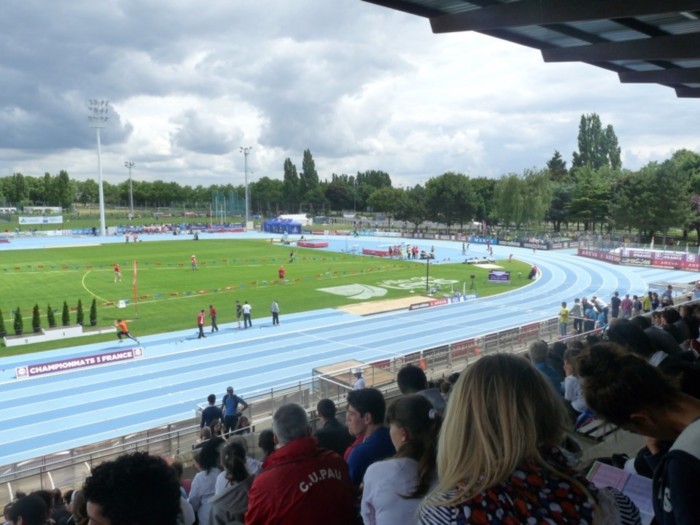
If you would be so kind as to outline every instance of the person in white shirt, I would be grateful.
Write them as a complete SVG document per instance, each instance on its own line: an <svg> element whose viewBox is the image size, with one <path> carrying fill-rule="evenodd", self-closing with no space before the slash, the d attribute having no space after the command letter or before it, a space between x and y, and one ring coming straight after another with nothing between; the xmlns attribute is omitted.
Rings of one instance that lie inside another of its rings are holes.
<svg viewBox="0 0 700 525"><path fill-rule="evenodd" d="M196 461L200 470L193 479L189 496L189 502L196 513L199 521L199 525L209 525L209 500L215 495L215 485L217 477L221 471L219 455L219 448L225 441L221 438L211 438L201 449L199 457Z"/></svg>
<svg viewBox="0 0 700 525"><path fill-rule="evenodd" d="M592 416L589 412L585 400L581 384L582 380L579 374L577 361L581 352L581 348L568 348L564 354L564 368L566 376L563 382L564 397L576 412L578 416L575 427L579 426Z"/></svg>
<svg viewBox="0 0 700 525"><path fill-rule="evenodd" d="M252 308L248 302L249 301L245 301L242 307L243 316L244 322L244 329L249 328L247 327L252 327L251 314Z"/></svg>
<svg viewBox="0 0 700 525"><path fill-rule="evenodd" d="M252 457L248 456L248 446L245 436L237 435L230 438L227 442L227 448L229 443L236 443L243 452L243 458L241 458L246 468L247 472L251 475L255 475L261 472L262 468L262 462ZM215 494L216 496L232 485L230 484L231 473L227 471L227 464L225 460L226 447L222 449L221 455L222 465L224 469L217 477L215 485ZM229 450L229 456L233 453Z"/></svg>
<svg viewBox="0 0 700 525"><path fill-rule="evenodd" d="M604 319L604 324L607 325L608 321L608 315L609 309L608 305L605 301L598 297L594 295L591 301L598 313L603 313Z"/></svg>
<svg viewBox="0 0 700 525"><path fill-rule="evenodd" d="M364 377L362 375L362 369L358 367L353 369L352 372L356 379L353 385L353 390L357 390L365 388L366 386Z"/></svg>
<svg viewBox="0 0 700 525"><path fill-rule="evenodd" d="M387 410L386 420L390 427L390 436L397 453L390 459L376 462L369 466L364 476L364 486L361 504L361 513L365 525L412 525L418 523L417 510L424 497L433 487L436 481L436 450L441 418L429 400L420 394L411 394L397 399Z"/></svg>

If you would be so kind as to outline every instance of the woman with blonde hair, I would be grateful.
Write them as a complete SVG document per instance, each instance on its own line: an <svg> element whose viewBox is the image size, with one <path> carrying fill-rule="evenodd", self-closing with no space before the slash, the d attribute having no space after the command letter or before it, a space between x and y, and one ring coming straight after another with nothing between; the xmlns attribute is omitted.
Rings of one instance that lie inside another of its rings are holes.
<svg viewBox="0 0 700 525"><path fill-rule="evenodd" d="M565 406L540 373L526 360L510 354L496 354L481 358L460 377L450 398L439 439L437 458L439 486L425 499L420 510L420 524L450 524L475 523L479 524L568 523L582 524L601 523L639 523L639 512L623 494L598 490L570 465L558 447L570 426ZM618 509L616 498L630 508ZM634 514L628 518L621 515L620 510Z"/></svg>

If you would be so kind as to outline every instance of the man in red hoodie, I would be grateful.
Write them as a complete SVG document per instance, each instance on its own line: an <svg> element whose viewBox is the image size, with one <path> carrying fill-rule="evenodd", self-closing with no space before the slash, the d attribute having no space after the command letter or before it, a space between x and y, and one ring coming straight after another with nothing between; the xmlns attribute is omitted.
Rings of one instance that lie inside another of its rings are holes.
<svg viewBox="0 0 700 525"><path fill-rule="evenodd" d="M248 497L248 510L245 517L246 525L276 524L293 525L324 525L328 524L349 525L353 524L353 489L344 460L334 452L319 448L317 441L311 436L306 413L302 407L296 404L288 404L278 408L273 417L273 432L278 448L269 455L263 464L262 472L256 477Z"/></svg>

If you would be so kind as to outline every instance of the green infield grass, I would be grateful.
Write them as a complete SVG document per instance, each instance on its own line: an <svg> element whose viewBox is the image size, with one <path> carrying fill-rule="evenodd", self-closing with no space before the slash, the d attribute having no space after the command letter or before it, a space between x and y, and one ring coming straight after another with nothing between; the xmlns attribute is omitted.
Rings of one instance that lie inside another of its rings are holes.
<svg viewBox="0 0 700 525"><path fill-rule="evenodd" d="M8 335L13 335L13 312L19 307L23 318L25 335L32 332L32 309L37 303L41 310L41 328L48 328L46 313L49 305L55 312L56 322L60 326L64 300L69 306L72 325L76 322L76 305L81 300L84 313L84 327L89 325L90 304L96 298L98 327L111 326L118 317L128 320L131 333L137 336L191 328L194 335L198 311L212 304L218 309L218 325L235 322L235 299L251 303L254 324L269 323L269 306L274 299L280 302L282 323L286 314L376 300L385 300L425 294L426 267L424 263L378 258L277 245L265 240L232 240L168 241L146 242L2 252L0 263L0 307ZM482 296L496 294L527 284L528 264L513 260L497 262L512 273L512 283L487 283L488 270L463 264L435 263L429 266L430 288L439 283L440 291L435 296L465 290L471 294L472 274L476 293ZM114 339L115 335L111 333L1 349L2 356ZM115 282L114 263L121 265L122 281ZM190 257L195 254L200 268L196 271L191 268ZM278 280L278 269L283 265L286 270L285 282ZM118 308L120 300L126 302L126 308ZM295 254L294 263L289 261L292 250ZM134 260L137 266L136 277L133 271Z"/></svg>

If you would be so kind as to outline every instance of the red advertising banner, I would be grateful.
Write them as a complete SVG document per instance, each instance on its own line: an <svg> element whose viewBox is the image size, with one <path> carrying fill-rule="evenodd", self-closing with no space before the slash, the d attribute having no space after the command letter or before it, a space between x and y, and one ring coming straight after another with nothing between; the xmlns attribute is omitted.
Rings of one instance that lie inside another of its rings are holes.
<svg viewBox="0 0 700 525"><path fill-rule="evenodd" d="M687 271L700 271L700 255L680 252L670 252L634 249L622 249L617 253L600 250L587 249L579 248L578 255L589 258L607 261L617 264L643 266L647 266L661 268L669 268Z"/></svg>
<svg viewBox="0 0 700 525"><path fill-rule="evenodd" d="M409 307L409 311L422 309L436 306L445 305L449 303L449 298L442 298L440 299L436 299L434 300L411 304Z"/></svg>
<svg viewBox="0 0 700 525"><path fill-rule="evenodd" d="M466 356L475 356L479 354L480 350L477 343L477 339L471 339L463 341L458 342L450 344L451 352L451 359L457 359Z"/></svg>
<svg viewBox="0 0 700 525"><path fill-rule="evenodd" d="M601 250L578 248L578 255L581 256L609 262L616 264L620 264L620 258L619 254L609 252Z"/></svg>
<svg viewBox="0 0 700 525"><path fill-rule="evenodd" d="M300 247L311 248L324 248L328 247L329 243L324 241L298 241L296 245Z"/></svg>
<svg viewBox="0 0 700 525"><path fill-rule="evenodd" d="M388 250L377 250L373 249L363 248L362 251L363 255L371 255L383 257L388 257L390 254Z"/></svg>

